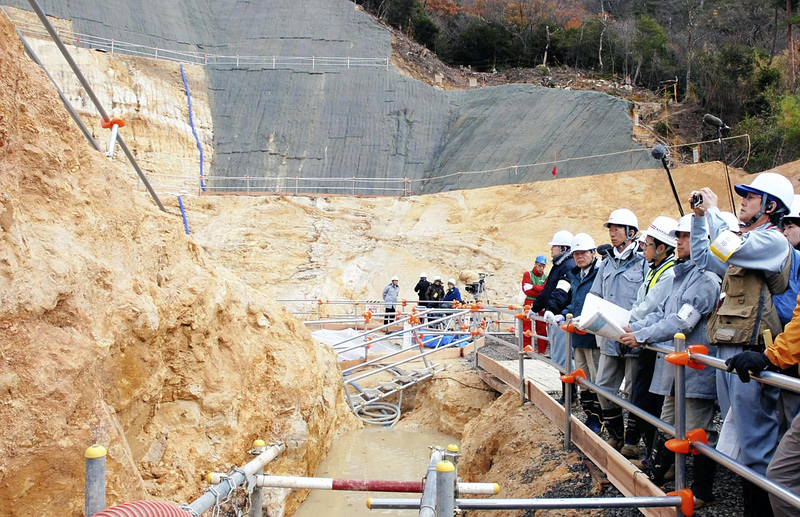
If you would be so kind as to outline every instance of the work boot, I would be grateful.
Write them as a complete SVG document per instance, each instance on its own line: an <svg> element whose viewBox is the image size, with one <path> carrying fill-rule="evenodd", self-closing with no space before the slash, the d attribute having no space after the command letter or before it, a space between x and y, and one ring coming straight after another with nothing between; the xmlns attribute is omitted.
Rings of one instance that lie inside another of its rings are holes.
<svg viewBox="0 0 800 517"><path fill-rule="evenodd" d="M650 457L646 456L642 459L633 459L629 462L641 471L645 473L649 471L650 461Z"/></svg>
<svg viewBox="0 0 800 517"><path fill-rule="evenodd" d="M716 470L716 463L712 460L702 455L696 455L693 459L693 477L691 489L695 498L695 509L699 509L698 504L701 503L706 506L715 500L713 493L713 487Z"/></svg>
<svg viewBox="0 0 800 517"><path fill-rule="evenodd" d="M598 401L596 394L587 390L582 390L580 396L582 406L587 418L585 423L588 428L596 434L600 434L602 431L602 409Z"/></svg>
<svg viewBox="0 0 800 517"><path fill-rule="evenodd" d="M609 434L608 444L618 451L624 446L624 423L622 413L622 409L618 407L614 407L604 412L604 425Z"/></svg>
<svg viewBox="0 0 800 517"><path fill-rule="evenodd" d="M629 415L628 424L625 433L625 443L620 452L624 457L634 459L639 458L640 454L640 449L639 445L641 437L637 427L637 418L633 415Z"/></svg>
<svg viewBox="0 0 800 517"><path fill-rule="evenodd" d="M674 479L674 453L666 448L666 442L668 438L662 434L661 433L653 447L650 459L650 468L648 474L652 482L660 486L667 481L668 473L672 468L672 474L671 479Z"/></svg>

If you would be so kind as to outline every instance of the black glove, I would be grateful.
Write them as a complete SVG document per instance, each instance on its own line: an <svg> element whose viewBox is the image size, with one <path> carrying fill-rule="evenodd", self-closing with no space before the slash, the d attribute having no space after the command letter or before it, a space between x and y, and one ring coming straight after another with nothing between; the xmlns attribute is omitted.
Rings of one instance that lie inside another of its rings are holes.
<svg viewBox="0 0 800 517"><path fill-rule="evenodd" d="M732 372L735 370L741 381L745 383L750 382L750 373L758 374L765 370L772 370L777 371L777 367L769 360L765 353L753 351L744 351L726 360L727 371Z"/></svg>
<svg viewBox="0 0 800 517"><path fill-rule="evenodd" d="M597 247L597 252L602 256L609 254L613 248L614 247L610 244L602 244Z"/></svg>

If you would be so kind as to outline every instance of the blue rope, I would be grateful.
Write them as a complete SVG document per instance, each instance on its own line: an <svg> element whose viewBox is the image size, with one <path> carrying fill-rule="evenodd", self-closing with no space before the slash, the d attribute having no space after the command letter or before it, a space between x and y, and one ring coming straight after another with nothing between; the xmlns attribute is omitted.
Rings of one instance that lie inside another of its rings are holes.
<svg viewBox="0 0 800 517"><path fill-rule="evenodd" d="M190 232L186 215L183 203L182 202L182 198L181 196L177 196L179 202L179 206L181 211L183 221L186 234L189 236Z"/></svg>
<svg viewBox="0 0 800 517"><path fill-rule="evenodd" d="M189 120L191 129L197 145L200 155L200 187L204 193L206 189L204 181L203 162L203 152L201 144L197 135L195 127L193 123L192 104L190 92L183 66L184 65L180 65L180 68L188 102ZM187 226L187 235L189 232Z"/></svg>

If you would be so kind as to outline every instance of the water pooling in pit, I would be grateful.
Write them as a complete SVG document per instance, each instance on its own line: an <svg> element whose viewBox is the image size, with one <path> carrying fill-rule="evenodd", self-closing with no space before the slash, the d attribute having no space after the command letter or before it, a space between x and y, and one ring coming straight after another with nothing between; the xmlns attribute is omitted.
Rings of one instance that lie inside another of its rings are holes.
<svg viewBox="0 0 800 517"><path fill-rule="evenodd" d="M458 440L438 432L425 429L391 429L374 426L370 426L352 431L335 441L328 455L319 467L316 476L338 478L413 481L420 480L425 475L430 458L429 445L445 447L450 443L460 444ZM370 510L366 508L367 497L420 497L420 494L396 494L369 492L350 492L317 490L310 492L308 497L294 515L298 517L330 517L361 516L385 514L408 514L404 512L384 510Z"/></svg>

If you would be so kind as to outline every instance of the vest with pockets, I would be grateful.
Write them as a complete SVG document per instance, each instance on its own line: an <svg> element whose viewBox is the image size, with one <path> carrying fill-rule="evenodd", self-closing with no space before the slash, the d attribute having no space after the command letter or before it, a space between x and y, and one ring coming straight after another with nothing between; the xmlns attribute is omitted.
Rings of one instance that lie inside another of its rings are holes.
<svg viewBox="0 0 800 517"><path fill-rule="evenodd" d="M707 329L708 342L721 346L741 346L764 350L763 331L769 329L774 339L783 329L771 296L783 293L787 289L792 261L789 259L781 272L766 280L762 271L733 266L728 269L722 282L721 291L726 294L721 305L709 318Z"/></svg>

